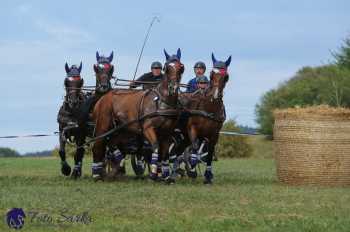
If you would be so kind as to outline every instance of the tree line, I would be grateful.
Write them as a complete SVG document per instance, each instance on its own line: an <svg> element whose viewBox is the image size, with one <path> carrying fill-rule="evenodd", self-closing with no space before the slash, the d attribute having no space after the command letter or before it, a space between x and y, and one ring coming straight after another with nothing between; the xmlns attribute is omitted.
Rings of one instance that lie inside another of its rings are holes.
<svg viewBox="0 0 350 232"><path fill-rule="evenodd" d="M336 107L350 107L350 36L343 41L343 43L337 52L332 52L332 54L334 61L328 64L316 67L303 67L290 79L282 83L276 88L269 91L264 94L255 108L256 120L259 126L259 130L261 133L273 136L273 125L274 123L273 110L277 108L286 108L300 106L300 107L324 104Z"/></svg>

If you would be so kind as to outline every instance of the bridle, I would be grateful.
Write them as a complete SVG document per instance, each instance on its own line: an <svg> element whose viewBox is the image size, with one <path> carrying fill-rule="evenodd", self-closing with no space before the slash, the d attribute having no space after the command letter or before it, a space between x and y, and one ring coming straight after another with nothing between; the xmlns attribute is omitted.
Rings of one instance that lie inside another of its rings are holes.
<svg viewBox="0 0 350 232"><path fill-rule="evenodd" d="M112 86L110 80L115 77L113 77L114 66L109 63L99 63L94 65L95 74L96 78L96 91L100 93L105 93L112 89Z"/></svg>
<svg viewBox="0 0 350 232"><path fill-rule="evenodd" d="M178 94L180 87L180 83L181 77L184 71L184 65L179 61L169 61L171 62L167 62L164 66L164 70L167 81L168 96L173 96ZM174 75L169 75L170 69L174 69L173 74Z"/></svg>
<svg viewBox="0 0 350 232"><path fill-rule="evenodd" d="M65 103L69 106L69 108L73 109L80 105L83 100L81 94L81 88L83 85L83 80L80 76L77 76L73 77L67 77L64 82L66 91L65 99ZM69 84L71 83L75 83L73 86Z"/></svg>
<svg viewBox="0 0 350 232"><path fill-rule="evenodd" d="M222 101L223 95L223 90L227 81L228 81L229 77L228 73L226 68L217 69L219 68L213 68L210 74L210 87L206 90L209 90L205 92L210 92L213 90L211 101L220 100ZM219 75L220 77L218 78L222 79L224 79L217 82L219 83L214 83L214 75Z"/></svg>

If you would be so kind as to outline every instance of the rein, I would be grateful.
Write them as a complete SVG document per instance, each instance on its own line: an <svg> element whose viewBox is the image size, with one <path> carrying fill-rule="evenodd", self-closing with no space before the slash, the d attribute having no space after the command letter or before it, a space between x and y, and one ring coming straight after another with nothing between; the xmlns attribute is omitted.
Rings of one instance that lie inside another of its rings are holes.
<svg viewBox="0 0 350 232"><path fill-rule="evenodd" d="M205 111L207 110L191 109L186 109L185 107L184 112L188 113L193 116L199 116L207 118L211 120L219 123L223 123L226 119L226 117L225 108L221 117L220 115L216 117L216 112L212 112L212 113ZM200 98L204 98L204 101L201 100L203 99L199 99L199 104L194 108L199 108L201 105L202 102L204 105L208 103L210 104L213 104L214 99L218 103L222 108L223 104L222 98L216 99L213 98L213 96L207 94L212 90L210 86L208 89L207 87L203 93L200 93L197 89L196 93L195 91L191 98L194 98L194 96L199 95Z"/></svg>
<svg viewBox="0 0 350 232"><path fill-rule="evenodd" d="M120 78L116 79L116 82L119 81L132 83L147 84L156 84L160 82L158 81L134 81L123 79L118 79ZM179 86L182 87L186 88L189 86L186 84L181 84L180 82ZM130 85L125 85L121 84L121 86L128 86ZM120 84L116 84L114 85L118 85Z"/></svg>
<svg viewBox="0 0 350 232"><path fill-rule="evenodd" d="M158 110L154 112L152 112L137 118L128 122L126 122L119 126L115 127L112 129L98 136L91 139L82 145L80 146L78 146L78 148L82 148L98 140L108 136L111 135L119 130L123 129L125 127L137 122L139 122L145 119L160 116L166 116L170 117L173 116L178 116L179 113L178 110Z"/></svg>

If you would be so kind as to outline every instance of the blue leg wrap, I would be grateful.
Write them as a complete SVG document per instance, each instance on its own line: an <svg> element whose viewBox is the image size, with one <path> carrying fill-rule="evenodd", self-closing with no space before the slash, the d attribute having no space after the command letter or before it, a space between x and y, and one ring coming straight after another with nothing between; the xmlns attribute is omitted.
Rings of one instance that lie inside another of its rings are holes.
<svg viewBox="0 0 350 232"><path fill-rule="evenodd" d="M191 167L191 168L195 168L196 164L197 166L198 160L197 154L191 154L190 161L189 160Z"/></svg>
<svg viewBox="0 0 350 232"><path fill-rule="evenodd" d="M104 165L103 162L98 162L100 163L93 163L92 166L92 173L93 177L101 176L101 175L103 172Z"/></svg>

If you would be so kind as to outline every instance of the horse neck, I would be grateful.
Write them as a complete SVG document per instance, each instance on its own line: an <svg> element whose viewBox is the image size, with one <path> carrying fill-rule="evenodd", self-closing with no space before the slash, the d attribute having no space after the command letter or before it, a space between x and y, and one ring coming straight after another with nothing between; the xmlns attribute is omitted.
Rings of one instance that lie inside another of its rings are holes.
<svg viewBox="0 0 350 232"><path fill-rule="evenodd" d="M205 90L204 94L200 94L199 97L200 98L197 106L199 110L204 110L207 112L219 112L219 110L221 110L223 103L222 98L216 99L214 99L214 95L215 89L211 84L210 87Z"/></svg>
<svg viewBox="0 0 350 232"><path fill-rule="evenodd" d="M169 104L176 104L178 99L178 93L175 94L170 96L168 93L168 77L166 73L157 87L158 92L161 96L162 100L168 103Z"/></svg>

